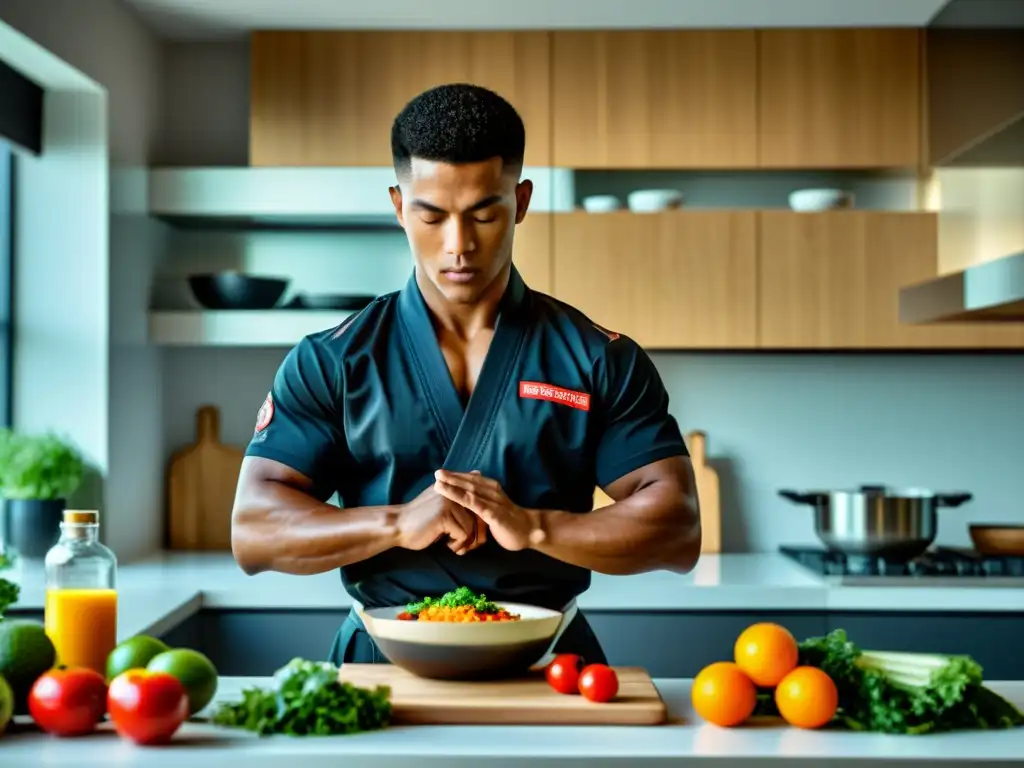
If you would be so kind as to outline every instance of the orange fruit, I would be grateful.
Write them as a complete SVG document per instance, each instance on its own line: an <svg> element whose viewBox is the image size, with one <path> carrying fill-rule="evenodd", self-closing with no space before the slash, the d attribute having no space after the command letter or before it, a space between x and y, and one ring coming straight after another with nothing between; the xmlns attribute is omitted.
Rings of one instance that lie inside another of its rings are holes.
<svg viewBox="0 0 1024 768"><path fill-rule="evenodd" d="M738 637L734 647L734 658L736 663L751 679L759 687L774 687L798 665L798 644L794 637L786 628L774 623L758 623L748 627Z"/></svg>
<svg viewBox="0 0 1024 768"><path fill-rule="evenodd" d="M829 723L835 715L838 705L838 691L832 679L819 668L803 666L795 669L783 678L775 689L775 702L780 714L787 723L800 728L811 729L819 728Z"/></svg>
<svg viewBox="0 0 1024 768"><path fill-rule="evenodd" d="M691 692L691 698L693 706L698 715L709 723L724 727L732 727L740 724L749 718L755 709L757 698L757 692L754 684L746 674L733 662L715 662L700 671L694 680Z"/></svg>

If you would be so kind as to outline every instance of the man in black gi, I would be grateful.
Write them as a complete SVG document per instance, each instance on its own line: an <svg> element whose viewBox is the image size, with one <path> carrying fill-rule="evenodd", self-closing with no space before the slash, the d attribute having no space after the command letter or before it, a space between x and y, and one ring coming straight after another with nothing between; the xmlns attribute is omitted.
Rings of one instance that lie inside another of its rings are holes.
<svg viewBox="0 0 1024 768"><path fill-rule="evenodd" d="M590 586L591 572L630 574L659 569L687 573L698 560L701 538L697 498L690 458L655 366L635 341L595 324L579 310L528 288L513 264L513 235L528 211L533 186L522 174L526 130L516 110L497 94L479 87L456 83L427 90L406 105L392 125L392 150L398 185L389 189L397 217L408 237L415 267L404 289L383 296L333 329L305 337L288 353L261 408L241 473L232 524L233 555L246 573L315 574L339 568L344 588L365 608L403 604L465 586L490 598L538 605L574 613L556 644L557 652L577 652L593 663L607 660L574 599ZM335 662L386 662L352 611L335 638L329 659ZM595 485L616 502L592 512ZM324 503L337 491L344 509Z"/></svg>

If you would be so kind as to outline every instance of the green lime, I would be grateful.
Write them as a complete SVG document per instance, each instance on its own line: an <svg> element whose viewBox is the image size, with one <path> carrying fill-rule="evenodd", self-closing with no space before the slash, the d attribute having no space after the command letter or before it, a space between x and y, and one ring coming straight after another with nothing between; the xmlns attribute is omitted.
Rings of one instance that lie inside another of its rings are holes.
<svg viewBox="0 0 1024 768"><path fill-rule="evenodd" d="M9 685L4 678L0 675L0 735L2 735L13 716L14 702L13 692Z"/></svg>
<svg viewBox="0 0 1024 768"><path fill-rule="evenodd" d="M115 647L108 657L106 667L106 676L108 683L122 673L130 669L145 668L154 657L171 649L168 645L160 640L146 635L138 635L124 641Z"/></svg>
<svg viewBox="0 0 1024 768"><path fill-rule="evenodd" d="M28 620L0 620L0 677L5 678L14 695L14 714L27 714L27 696L36 679L45 672L53 667L56 662L56 652L53 644L46 634L43 623Z"/></svg>
<svg viewBox="0 0 1024 768"><path fill-rule="evenodd" d="M188 693L190 705L190 715L194 715L210 703L217 689L218 681L218 673L211 660L198 651L187 649L174 649L160 654L153 658L146 667L150 670L166 672L177 678L183 685Z"/></svg>

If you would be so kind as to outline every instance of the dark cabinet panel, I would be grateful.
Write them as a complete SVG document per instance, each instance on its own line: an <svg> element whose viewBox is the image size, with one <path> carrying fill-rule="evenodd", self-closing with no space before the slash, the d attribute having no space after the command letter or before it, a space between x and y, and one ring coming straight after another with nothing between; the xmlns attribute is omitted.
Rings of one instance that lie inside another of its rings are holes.
<svg viewBox="0 0 1024 768"><path fill-rule="evenodd" d="M736 637L746 626L759 621L777 621L801 639L842 627L860 647L871 649L972 655L982 666L987 680L1024 680L1024 657L1013 651L1024 634L1024 613L986 613L776 612L712 611L662 612L619 612L593 611L585 613L612 664L622 666L643 666L655 677L693 678L704 665L731 658ZM194 648L208 654L223 676L268 676L296 656L315 660L326 658L335 634L348 613L343 610L273 610L203 610L162 637L173 646ZM12 610L8 617L42 620L42 611Z"/></svg>
<svg viewBox="0 0 1024 768"><path fill-rule="evenodd" d="M872 649L945 654L968 654L984 668L984 677L989 680L1024 680L1024 656L1014 651L1024 633L1024 611L1017 613L982 614L966 613L918 614L868 613L860 612L830 613L828 619L829 629L843 628L854 642L863 649Z"/></svg>
<svg viewBox="0 0 1024 768"><path fill-rule="evenodd" d="M705 666L716 661L731 661L736 637L749 625L759 621L777 622L787 627L799 638L821 634L825 631L826 619L822 613L708 612L665 613L588 612L587 617L600 641L611 664L619 666L642 666L654 677L692 678Z"/></svg>

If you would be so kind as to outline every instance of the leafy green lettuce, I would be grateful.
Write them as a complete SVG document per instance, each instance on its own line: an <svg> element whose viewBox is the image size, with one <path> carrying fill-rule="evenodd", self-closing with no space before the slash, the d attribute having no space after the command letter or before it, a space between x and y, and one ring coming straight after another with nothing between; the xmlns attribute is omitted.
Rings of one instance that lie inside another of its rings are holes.
<svg viewBox="0 0 1024 768"><path fill-rule="evenodd" d="M862 650L849 640L844 630L838 629L823 636L810 638L800 643L800 664L821 668L836 684L839 694L838 720L851 729L899 734L917 734L966 729L1001 729L1024 725L1024 715L1014 705L984 686L981 666L968 656ZM758 714L776 714L770 693L761 693Z"/></svg>

